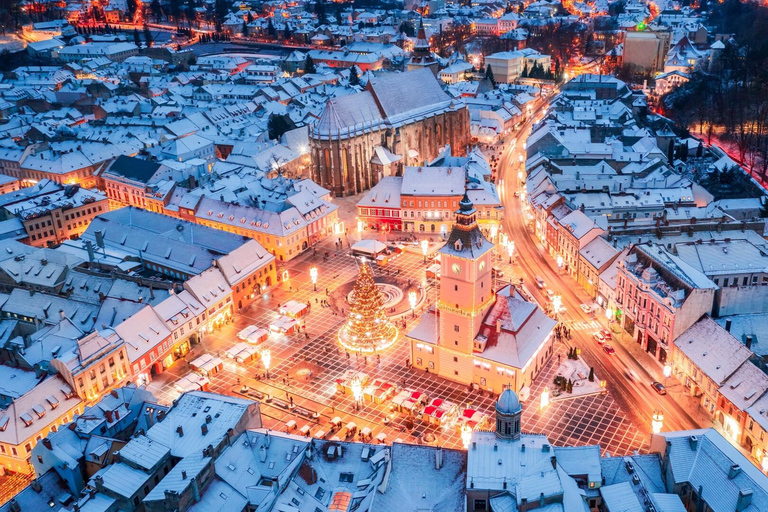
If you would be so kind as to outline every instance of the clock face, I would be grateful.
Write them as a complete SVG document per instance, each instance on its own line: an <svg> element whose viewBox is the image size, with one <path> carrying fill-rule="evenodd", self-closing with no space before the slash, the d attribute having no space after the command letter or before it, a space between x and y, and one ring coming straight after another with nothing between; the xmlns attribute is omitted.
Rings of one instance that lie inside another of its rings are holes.
<svg viewBox="0 0 768 512"><path fill-rule="evenodd" d="M485 268L486 265L484 260L479 263L479 271L482 272Z"/></svg>
<svg viewBox="0 0 768 512"><path fill-rule="evenodd" d="M462 269L461 270L461 265L457 263L454 263L452 266L452 271L456 274L460 274Z"/></svg>

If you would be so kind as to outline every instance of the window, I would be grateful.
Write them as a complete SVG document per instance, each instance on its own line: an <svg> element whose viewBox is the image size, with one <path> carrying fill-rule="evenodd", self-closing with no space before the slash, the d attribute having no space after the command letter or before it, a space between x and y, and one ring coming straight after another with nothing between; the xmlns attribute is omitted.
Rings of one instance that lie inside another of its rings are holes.
<svg viewBox="0 0 768 512"><path fill-rule="evenodd" d="M429 361L428 364L429 369L430 369L434 370L435 366L433 361Z"/></svg>
<svg viewBox="0 0 768 512"><path fill-rule="evenodd" d="M353 473L347 472L342 472L339 477L339 481L342 482L352 483L354 477Z"/></svg>
<svg viewBox="0 0 768 512"><path fill-rule="evenodd" d="M454 330L455 332L459 332L459 325L454 325Z"/></svg>
<svg viewBox="0 0 768 512"><path fill-rule="evenodd" d="M417 366L422 366L423 362L422 363L422 358L417 358L416 361Z"/></svg>
<svg viewBox="0 0 768 512"><path fill-rule="evenodd" d="M42 456L38 455L37 458L39 463L42 464L43 464L43 460Z"/></svg>
<svg viewBox="0 0 768 512"><path fill-rule="evenodd" d="M453 359L454 362L458 362L458 360L457 356L454 356Z"/></svg>

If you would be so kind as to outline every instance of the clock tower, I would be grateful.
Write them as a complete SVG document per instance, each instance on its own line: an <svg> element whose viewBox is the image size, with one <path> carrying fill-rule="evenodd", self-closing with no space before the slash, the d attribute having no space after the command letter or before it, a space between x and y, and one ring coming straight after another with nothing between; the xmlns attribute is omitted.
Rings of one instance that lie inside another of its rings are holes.
<svg viewBox="0 0 768 512"><path fill-rule="evenodd" d="M485 316L494 301L493 283L491 270L493 244L484 237L477 223L477 212L465 192L456 215L456 220L447 242L440 250L441 266L440 291L438 304L439 316L439 347L441 372L452 369L454 377L466 377L466 381L471 381L471 368L462 368L470 358L465 357L476 351L481 352L483 347L476 347L475 340Z"/></svg>

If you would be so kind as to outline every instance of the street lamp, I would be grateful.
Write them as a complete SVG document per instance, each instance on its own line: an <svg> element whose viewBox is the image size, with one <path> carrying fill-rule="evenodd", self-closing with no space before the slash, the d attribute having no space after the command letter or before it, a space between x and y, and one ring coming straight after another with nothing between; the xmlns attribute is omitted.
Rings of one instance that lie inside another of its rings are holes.
<svg viewBox="0 0 768 512"><path fill-rule="evenodd" d="M544 409L545 408L549 405L549 392L548 387L545 387L540 396L540 409Z"/></svg>
<svg viewBox="0 0 768 512"><path fill-rule="evenodd" d="M664 364L663 370L663 374L665 378L669 378L671 376L672 370L671 366L668 362Z"/></svg>
<svg viewBox="0 0 768 512"><path fill-rule="evenodd" d="M317 286L316 286L318 278L318 271L317 267L311 267L309 271L310 273L311 280L313 284L313 288L316 293L317 290Z"/></svg>
<svg viewBox="0 0 768 512"><path fill-rule="evenodd" d="M562 306L562 298L560 295L556 295L552 297L553 310L557 316Z"/></svg>
<svg viewBox="0 0 768 512"><path fill-rule="evenodd" d="M514 253L515 247L515 242L512 240L510 240L507 245L507 249L509 257L509 263L512 264L513 260Z"/></svg>
<svg viewBox="0 0 768 512"><path fill-rule="evenodd" d="M461 428L460 436L464 448L468 450L471 440L472 432L472 428L465 424Z"/></svg>
<svg viewBox="0 0 768 512"><path fill-rule="evenodd" d="M269 378L269 370L271 362L271 351L268 349L263 349L261 352L261 357L262 363L266 371L266 377Z"/></svg>
<svg viewBox="0 0 768 512"><path fill-rule="evenodd" d="M359 377L355 377L352 381L350 386L352 391L355 402L355 410L359 409L359 404L362 397L362 384L360 381Z"/></svg>
<svg viewBox="0 0 768 512"><path fill-rule="evenodd" d="M614 315L614 311L610 308L607 308L605 313L606 317L609 321L609 322L613 320Z"/></svg>
<svg viewBox="0 0 768 512"><path fill-rule="evenodd" d="M429 242L427 239L423 239L420 243L420 244L424 258L424 263L426 263L427 259L427 255L429 247Z"/></svg>
<svg viewBox="0 0 768 512"><path fill-rule="evenodd" d="M656 434L660 433L662 429L664 416L661 411L654 411L653 415L652 426L653 433Z"/></svg>
<svg viewBox="0 0 768 512"><path fill-rule="evenodd" d="M557 265L559 270L562 270L563 265L564 261L562 256L558 255L557 258Z"/></svg>
<svg viewBox="0 0 768 512"><path fill-rule="evenodd" d="M408 298L410 306L412 310L412 317L415 317L415 309L417 302L417 292L413 290L411 290L408 294Z"/></svg>

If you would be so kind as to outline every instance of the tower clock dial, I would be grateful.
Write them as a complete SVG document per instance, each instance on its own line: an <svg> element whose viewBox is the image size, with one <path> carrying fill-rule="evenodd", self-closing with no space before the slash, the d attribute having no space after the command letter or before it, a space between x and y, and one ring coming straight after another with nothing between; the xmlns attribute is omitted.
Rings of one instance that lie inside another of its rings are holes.
<svg viewBox="0 0 768 512"><path fill-rule="evenodd" d="M457 263L454 263L452 266L452 271L456 274L460 274L462 270L461 265Z"/></svg>

